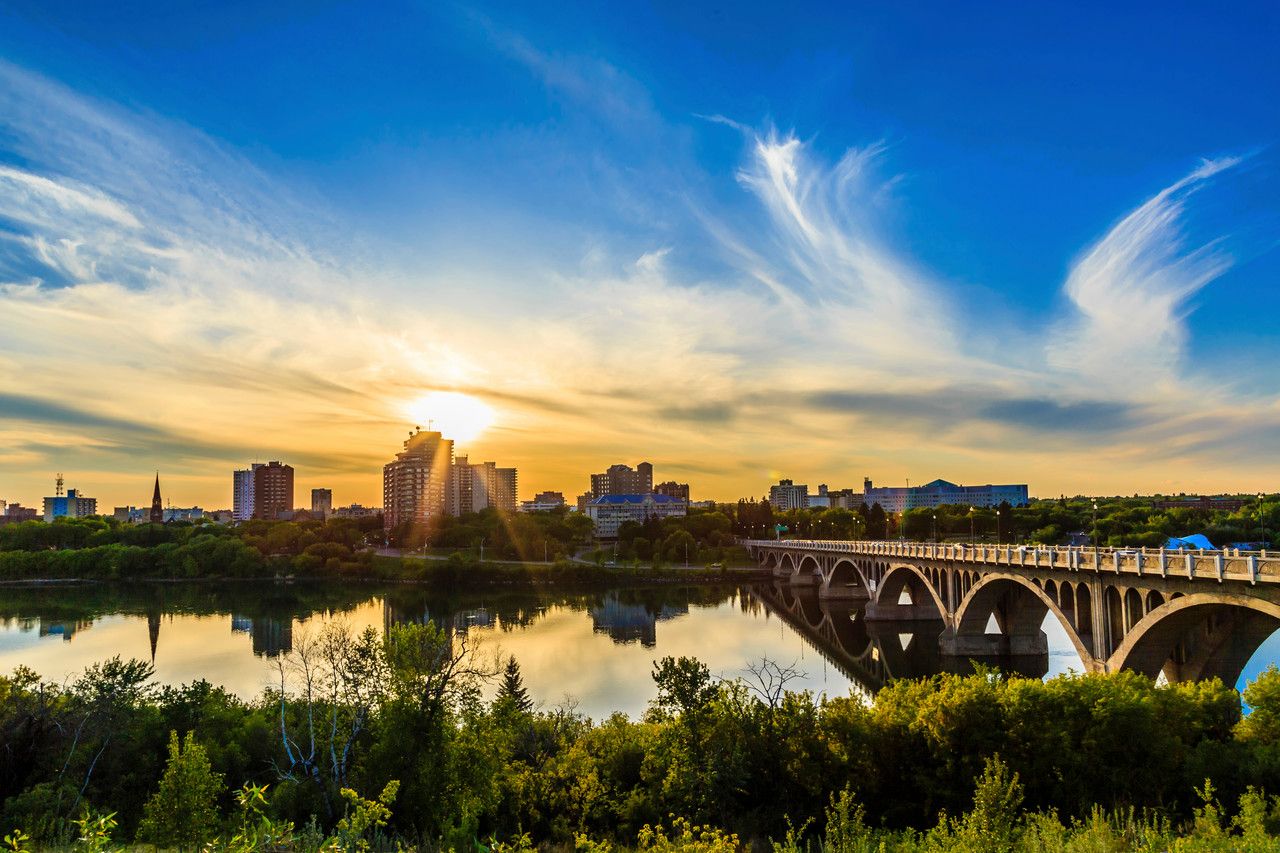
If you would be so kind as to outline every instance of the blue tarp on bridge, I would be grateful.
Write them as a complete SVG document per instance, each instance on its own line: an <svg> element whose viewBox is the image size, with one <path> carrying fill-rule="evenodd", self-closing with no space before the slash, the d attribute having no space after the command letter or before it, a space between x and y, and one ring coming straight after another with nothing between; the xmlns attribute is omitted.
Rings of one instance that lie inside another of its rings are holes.
<svg viewBox="0 0 1280 853"><path fill-rule="evenodd" d="M1213 550L1215 546L1202 534L1194 534L1184 537L1172 537L1168 539L1164 547L1168 550Z"/></svg>

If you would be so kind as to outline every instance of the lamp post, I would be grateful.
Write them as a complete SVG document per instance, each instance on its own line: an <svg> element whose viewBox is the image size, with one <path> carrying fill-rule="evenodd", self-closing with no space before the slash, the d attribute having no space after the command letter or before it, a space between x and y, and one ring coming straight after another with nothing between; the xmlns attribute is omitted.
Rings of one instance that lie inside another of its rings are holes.
<svg viewBox="0 0 1280 853"><path fill-rule="evenodd" d="M1093 523L1092 532L1092 536L1095 554L1095 567L1097 563L1098 541L1097 516L1098 505L1096 499L1092 503Z"/></svg>
<svg viewBox="0 0 1280 853"><path fill-rule="evenodd" d="M936 513L932 515L932 538L934 543L938 542L937 533L937 517Z"/></svg>
<svg viewBox="0 0 1280 853"><path fill-rule="evenodd" d="M1267 546L1269 543L1267 539L1265 517L1263 510L1263 502L1264 496L1263 492L1258 494L1259 508L1259 515L1263 544L1263 550L1266 550Z"/></svg>
<svg viewBox="0 0 1280 853"><path fill-rule="evenodd" d="M975 507L971 506L969 511L969 515L971 524L971 536L970 540L972 544L976 539L975 526L975 514L976 510Z"/></svg>

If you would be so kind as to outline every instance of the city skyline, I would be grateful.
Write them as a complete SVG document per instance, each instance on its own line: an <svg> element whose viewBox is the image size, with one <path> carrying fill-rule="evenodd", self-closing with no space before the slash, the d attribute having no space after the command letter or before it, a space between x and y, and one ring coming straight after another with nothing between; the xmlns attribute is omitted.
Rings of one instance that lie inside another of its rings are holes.
<svg viewBox="0 0 1280 853"><path fill-rule="evenodd" d="M651 7L642 15L582 6L572 29L513 8L387 6L356 21L346 5L157 14L160 6L61 15L21 2L0 12L0 499L38 505L59 470L102 506L146 504L156 468L179 505L230 507L230 470L277 458L297 468L296 496L331 487L338 504L380 505L382 466L415 425L455 434L458 454L517 467L523 492L580 493L586 475L617 459L642 459L706 499L758 496L781 478L843 486L941 476L956 482L1029 482L1034 495L1276 491L1280 337L1266 322L1280 307L1274 93L1280 73L1269 57L1276 13L1260 3L1208 24L1195 14L1005 8L988 18L881 9L792 16L775 47L773 12L745 6L733 23L704 10Z"/></svg>

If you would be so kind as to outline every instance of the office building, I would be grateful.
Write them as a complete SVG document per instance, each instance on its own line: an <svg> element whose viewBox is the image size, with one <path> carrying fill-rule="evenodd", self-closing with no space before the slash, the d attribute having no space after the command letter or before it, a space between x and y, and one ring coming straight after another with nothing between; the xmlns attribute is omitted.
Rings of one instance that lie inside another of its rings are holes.
<svg viewBox="0 0 1280 853"><path fill-rule="evenodd" d="M253 463L250 468L233 471L233 519L238 522L247 521L254 517L254 474L258 468L263 466L259 463Z"/></svg>
<svg viewBox="0 0 1280 853"><path fill-rule="evenodd" d="M633 469L623 463L610 466L604 473L590 475L591 488L590 492L595 498L612 494L624 494L631 495L652 493L653 489L653 466L647 462L641 462Z"/></svg>
<svg viewBox="0 0 1280 853"><path fill-rule="evenodd" d="M807 506L810 508L819 508L826 509L832 506L830 495L826 484L820 484L816 495L809 495Z"/></svg>
<svg viewBox="0 0 1280 853"><path fill-rule="evenodd" d="M839 508L853 510L859 509L862 503L863 496L861 492L857 492L850 488L831 490L827 492L830 508Z"/></svg>
<svg viewBox="0 0 1280 853"><path fill-rule="evenodd" d="M520 502L520 512L535 512L552 511L564 507L566 503L563 493L556 491L546 491L538 493L532 500Z"/></svg>
<svg viewBox="0 0 1280 853"><path fill-rule="evenodd" d="M874 487L870 478L865 478L863 500L869 507L878 504L887 512L898 513L911 509L935 507L941 505L966 505L976 507L994 507L1006 502L1015 507L1025 506L1029 503L1027 484L963 486L939 479L920 486L908 487Z"/></svg>
<svg viewBox="0 0 1280 853"><path fill-rule="evenodd" d="M383 506L384 528L391 529L403 523L426 523L429 519L451 513L451 469L453 461L453 442L435 431L418 430L410 433L402 452L398 453L393 461L384 466L384 497Z"/></svg>
<svg viewBox="0 0 1280 853"><path fill-rule="evenodd" d="M289 465L276 461L271 461L265 465L258 465L253 469L254 485L254 500L253 518L271 520L291 518L294 510L294 469Z"/></svg>
<svg viewBox="0 0 1280 853"><path fill-rule="evenodd" d="M603 495L592 500L586 507L586 512L593 522L596 537L606 539L617 538L619 526L628 521L642 523L649 518L681 517L687 515L687 506L684 501L664 495L650 493L636 494Z"/></svg>
<svg viewBox="0 0 1280 853"><path fill-rule="evenodd" d="M690 488L687 483L683 484L672 481L668 481L659 484L653 488L654 493L664 495L688 502L690 498Z"/></svg>
<svg viewBox="0 0 1280 853"><path fill-rule="evenodd" d="M34 508L25 507L15 501L7 504L2 514L0 514L0 524L11 523L20 523L26 521L34 521L40 519L40 512Z"/></svg>
<svg viewBox="0 0 1280 853"><path fill-rule="evenodd" d="M333 509L332 490L324 488L315 488L311 490L311 512L313 517L323 520L329 518L333 513Z"/></svg>
<svg viewBox="0 0 1280 853"><path fill-rule="evenodd" d="M82 496L74 489L68 489L65 495L43 498L43 513L45 522L51 522L57 518L79 518L92 516L97 514L96 499Z"/></svg>
<svg viewBox="0 0 1280 853"><path fill-rule="evenodd" d="M783 479L777 484L770 487L768 499L771 506L775 511L783 511L807 508L809 504L808 486L803 484L798 485L789 479Z"/></svg>

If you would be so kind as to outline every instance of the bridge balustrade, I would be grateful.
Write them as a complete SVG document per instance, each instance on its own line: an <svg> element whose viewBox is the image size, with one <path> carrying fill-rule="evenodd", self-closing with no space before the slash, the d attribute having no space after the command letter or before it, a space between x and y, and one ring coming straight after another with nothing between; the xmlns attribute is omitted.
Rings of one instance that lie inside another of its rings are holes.
<svg viewBox="0 0 1280 853"><path fill-rule="evenodd" d="M1193 580L1240 581L1251 583L1280 583L1280 556L1274 552L1231 549L1188 551L1170 551L1163 548L1128 548L1073 546L1044 546L870 541L848 540L742 540L747 546L861 554L872 556L935 560L985 565L1062 570L1074 572L1087 571L1142 576L1179 577Z"/></svg>

